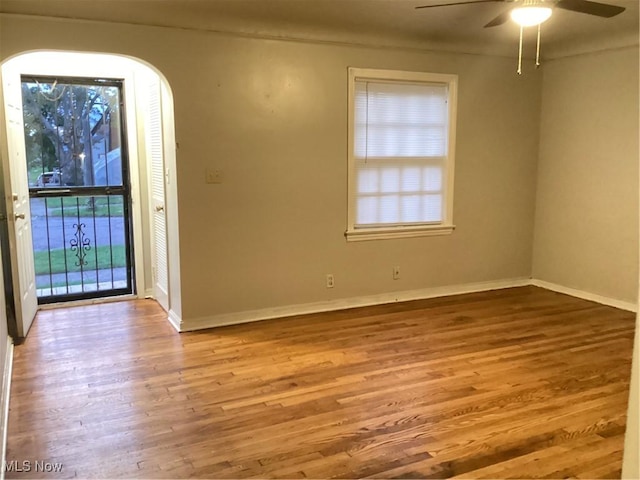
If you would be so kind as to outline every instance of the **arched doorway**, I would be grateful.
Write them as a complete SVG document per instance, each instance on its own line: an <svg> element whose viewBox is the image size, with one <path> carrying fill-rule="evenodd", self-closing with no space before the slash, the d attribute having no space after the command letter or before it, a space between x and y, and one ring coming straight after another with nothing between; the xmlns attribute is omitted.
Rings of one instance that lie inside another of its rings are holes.
<svg viewBox="0 0 640 480"><path fill-rule="evenodd" d="M127 185L130 189L130 217L123 220L131 224L130 247L132 293L138 298L153 297L166 309L173 324L179 324L180 308L179 247L173 104L170 88L165 78L153 67L140 60L112 54L38 51L26 53L13 57L2 64L2 92L6 130L5 150L1 151L4 182L2 186L6 202L4 215L7 220L2 228L3 250L8 298L13 298L15 321L14 336L25 337L37 308L39 296L52 292L52 284L39 286L34 263L34 236L41 235L40 227L32 223L33 186L57 176L62 178L62 172L43 172L34 183L26 167L26 155L22 92L24 78L47 78L51 80L50 89L59 80L77 79L76 83L108 81L122 86L123 128L122 143L128 147ZM110 151L104 150L104 165L115 148ZM48 194L45 188L37 193L41 196ZM58 188L53 194L61 194Z"/></svg>

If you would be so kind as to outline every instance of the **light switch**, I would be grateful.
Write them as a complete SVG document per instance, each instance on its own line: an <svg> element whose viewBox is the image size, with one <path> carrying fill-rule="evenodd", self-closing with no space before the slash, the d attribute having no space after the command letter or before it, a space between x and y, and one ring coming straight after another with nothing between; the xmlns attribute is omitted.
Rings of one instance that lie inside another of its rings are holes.
<svg viewBox="0 0 640 480"><path fill-rule="evenodd" d="M216 169L207 169L206 172L206 183L209 184L218 184L222 183L223 179L223 174L222 170Z"/></svg>

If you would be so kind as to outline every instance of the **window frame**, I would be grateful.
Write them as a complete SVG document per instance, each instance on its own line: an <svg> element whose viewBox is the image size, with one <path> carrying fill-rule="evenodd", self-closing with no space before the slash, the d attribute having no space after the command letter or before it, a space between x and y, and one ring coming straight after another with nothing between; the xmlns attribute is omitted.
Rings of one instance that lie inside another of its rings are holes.
<svg viewBox="0 0 640 480"><path fill-rule="evenodd" d="M397 238L451 234L455 228L453 221L453 198L456 131L457 94L458 75L453 74L447 74L348 67L348 211L347 228L345 235L347 241L354 241ZM369 81L376 82L420 84L446 84L448 89L448 130L447 153L444 164L443 197L444 205L442 222L419 223L381 224L377 226L355 227L357 188L355 146L355 91L356 81Z"/></svg>

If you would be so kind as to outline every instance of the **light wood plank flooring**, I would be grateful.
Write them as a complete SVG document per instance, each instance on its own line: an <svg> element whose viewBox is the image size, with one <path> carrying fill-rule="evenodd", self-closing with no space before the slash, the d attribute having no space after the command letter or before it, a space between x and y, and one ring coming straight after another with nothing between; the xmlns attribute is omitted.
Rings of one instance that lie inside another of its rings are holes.
<svg viewBox="0 0 640 480"><path fill-rule="evenodd" d="M136 301L41 311L25 344L16 347L8 436L8 460L15 468L30 460L31 472L7 472L7 478L187 478L359 478L515 478L620 478L634 323L634 314L532 287L527 287L289 318L178 335L167 323L164 312L152 301ZM61 473L35 472L35 461L60 462Z"/></svg>

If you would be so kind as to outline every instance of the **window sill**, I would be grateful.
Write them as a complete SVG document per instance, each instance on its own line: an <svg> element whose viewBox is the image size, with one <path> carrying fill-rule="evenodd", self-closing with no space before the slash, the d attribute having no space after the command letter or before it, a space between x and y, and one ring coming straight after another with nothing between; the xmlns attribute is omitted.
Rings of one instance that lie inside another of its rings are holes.
<svg viewBox="0 0 640 480"><path fill-rule="evenodd" d="M344 233L348 242L357 241L378 240L402 238L442 235L450 235L456 227L453 225L424 225L422 226L392 227L366 228L348 230Z"/></svg>

